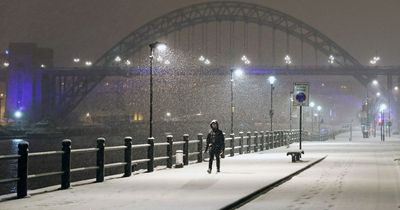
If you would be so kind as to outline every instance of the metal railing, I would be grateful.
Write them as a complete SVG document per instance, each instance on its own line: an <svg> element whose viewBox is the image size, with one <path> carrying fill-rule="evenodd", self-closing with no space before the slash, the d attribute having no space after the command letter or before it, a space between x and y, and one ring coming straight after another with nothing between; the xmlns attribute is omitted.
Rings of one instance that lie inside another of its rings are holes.
<svg viewBox="0 0 400 210"><path fill-rule="evenodd" d="M132 145L132 137L124 137L124 146L119 146L105 147L106 142L105 138L98 138L96 148L71 149L72 142L69 138L62 141L62 151L52 151L29 153L29 142L22 142L18 144L18 154L10 155L0 155L0 161L7 160L17 159L17 177L13 177L4 179L0 179L0 184L11 183L17 183L17 197L22 198L28 195L28 180L38 178L52 176L61 176L61 189L69 189L71 181L71 173L91 170L96 171L96 182L104 182L105 170L110 168L123 167L123 177L129 177L135 169L137 164L142 163L147 163L147 172L154 172L154 162L164 160L168 169L173 167L173 159L177 156L173 154L174 148L182 147L183 153L183 164L188 166L190 157L195 156L198 163L203 162L203 144L206 139L203 138L203 134L199 133L197 139L189 140L189 135L185 134L182 141L175 141L172 135L166 136L167 142L154 143L154 138L148 138L147 143L143 144ZM239 154L262 151L286 145L299 140L299 130L290 131L254 132L247 132L245 136L243 132L239 132L239 137L232 134L227 138L225 138L225 142L229 142L229 145L225 147L225 151L229 151L229 156L234 156L236 152ZM46 157L55 155L61 155L61 170L35 174L28 174L28 159L34 157ZM89 166L85 167L71 168L71 156L79 153L96 153L96 165ZM124 161L105 164L105 153L112 151L124 151ZM132 151L140 148L147 148L147 153L146 158L132 160ZM155 157L155 148L166 147L166 155ZM193 143L197 150L191 152L190 147Z"/></svg>

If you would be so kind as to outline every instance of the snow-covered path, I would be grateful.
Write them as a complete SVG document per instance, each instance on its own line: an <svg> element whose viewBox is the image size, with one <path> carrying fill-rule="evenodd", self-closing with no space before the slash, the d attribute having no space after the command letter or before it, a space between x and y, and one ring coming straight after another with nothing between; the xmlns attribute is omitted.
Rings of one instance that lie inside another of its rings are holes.
<svg viewBox="0 0 400 210"><path fill-rule="evenodd" d="M400 138L397 136L385 142L381 142L377 139L362 140L359 136L354 136L352 142L348 142L348 134L343 134L341 138L326 142L306 142L302 145L306 153L303 157L302 162L292 163L290 157L285 156L287 151L297 148L298 144L293 144L290 149L284 147L267 151L225 158L222 163L222 173L206 174L207 163L193 164L182 169L168 169L137 175L127 178L118 178L108 179L104 183L88 184L75 186L71 189L33 195L29 198L0 202L0 210L29 209L174 209L219 209L310 164L328 154L326 159L265 194L241 208L246 209L270 209L274 210L285 209L293 210L369 209L400 209L400 162L393 159L400 158Z"/></svg>
<svg viewBox="0 0 400 210"><path fill-rule="evenodd" d="M323 145L308 143L305 149L308 153L322 152L328 154L328 157L323 161L276 188L263 195L244 206L240 209L307 210L329 210L337 209L344 210L349 209L370 210L391 210L400 209L400 161L394 160L400 158L400 140L399 136L395 136L385 142L380 142L379 138L363 140L359 136L353 137L353 142L348 142L348 133L334 141L327 142Z"/></svg>
<svg viewBox="0 0 400 210"><path fill-rule="evenodd" d="M219 209L233 202L300 169L324 156L320 154L307 154L303 157L304 162L292 163L290 157L286 156L287 147L283 147L262 152L229 157L222 160L222 173L206 174L207 163L193 164L181 169L168 169L137 175L127 178L120 178L107 180L103 183L89 184L80 186L76 186L70 189L34 195L29 198L0 202L0 210L42 209L40 210L54 209L124 209Z"/></svg>

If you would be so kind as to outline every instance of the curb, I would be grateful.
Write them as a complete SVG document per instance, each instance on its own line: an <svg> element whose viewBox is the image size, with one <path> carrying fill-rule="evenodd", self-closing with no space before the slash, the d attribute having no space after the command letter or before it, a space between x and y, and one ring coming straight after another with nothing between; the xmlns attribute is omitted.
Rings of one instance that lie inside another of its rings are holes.
<svg viewBox="0 0 400 210"><path fill-rule="evenodd" d="M221 210L228 210L240 208L242 206L248 203L278 186L288 181L293 177L308 169L318 163L325 159L328 156L325 156L321 158L296 171L278 180L251 193L249 195L245 196L238 200L221 208Z"/></svg>

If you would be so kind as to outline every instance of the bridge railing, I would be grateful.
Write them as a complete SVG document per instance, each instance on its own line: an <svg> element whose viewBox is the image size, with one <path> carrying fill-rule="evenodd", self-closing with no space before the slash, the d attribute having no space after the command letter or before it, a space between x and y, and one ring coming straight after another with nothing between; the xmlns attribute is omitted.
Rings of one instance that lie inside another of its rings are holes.
<svg viewBox="0 0 400 210"><path fill-rule="evenodd" d="M183 149L183 165L189 165L190 159L198 163L203 162L203 148L206 140L200 132L196 139L190 140L189 135L185 133L181 141L174 141L173 135L168 135L165 142L154 143L155 138L148 138L147 143L132 145L132 137L124 137L124 145L120 146L116 146L106 147L106 138L97 138L97 146L93 148L71 149L72 140L68 139L62 140L62 147L61 151L52 151L29 153L29 142L22 142L18 144L18 153L11 155L0 155L0 161L7 160L17 159L17 177L0 179L0 184L11 183L16 183L17 198L22 198L28 195L28 181L32 179L54 176L60 176L61 189L69 189L71 181L71 173L86 171L95 171L96 175L96 182L104 182L105 172L109 168L123 167L123 177L129 177L134 172L138 164L143 163L147 163L147 172L153 172L156 161L166 161L166 168L172 168L175 156L174 153L177 149ZM290 144L299 140L299 130L287 131L283 130L269 132L259 131L244 133L240 131L238 136L231 134L225 140L225 151L228 152L229 156L266 150ZM45 158L51 156L61 156L61 171L51 171L35 174L29 174L28 167L29 159L39 157ZM71 168L71 156L84 153L96 153L96 165L92 165L81 167ZM123 151L124 161L120 162L105 163L105 153L112 151ZM141 159L136 159L132 160L132 154L140 148L147 148L146 155ZM156 157L156 151L158 154L163 151L162 149L155 151L155 149L164 147L166 152L162 155Z"/></svg>

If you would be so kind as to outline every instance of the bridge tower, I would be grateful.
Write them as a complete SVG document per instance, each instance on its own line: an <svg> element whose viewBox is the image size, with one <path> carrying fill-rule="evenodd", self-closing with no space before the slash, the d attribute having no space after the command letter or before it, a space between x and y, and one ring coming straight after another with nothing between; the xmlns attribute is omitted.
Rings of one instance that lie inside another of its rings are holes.
<svg viewBox="0 0 400 210"><path fill-rule="evenodd" d="M44 103L42 95L42 72L49 68L53 68L53 50L48 48L39 48L35 43L10 43L9 48L9 67L7 71L6 106L5 117L11 120L25 122L34 122L41 119L44 109L42 105Z"/></svg>

